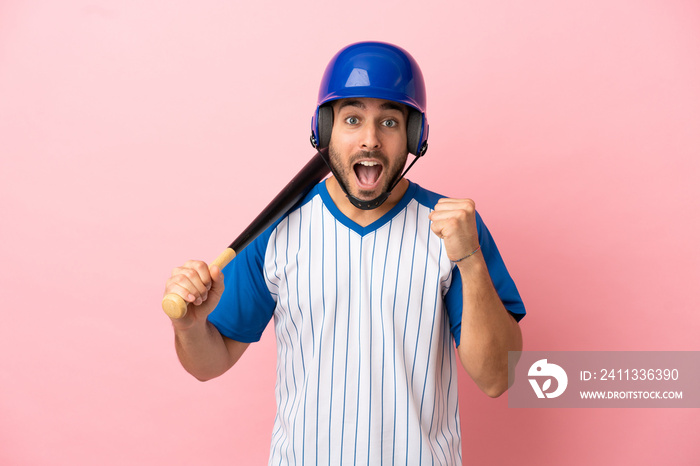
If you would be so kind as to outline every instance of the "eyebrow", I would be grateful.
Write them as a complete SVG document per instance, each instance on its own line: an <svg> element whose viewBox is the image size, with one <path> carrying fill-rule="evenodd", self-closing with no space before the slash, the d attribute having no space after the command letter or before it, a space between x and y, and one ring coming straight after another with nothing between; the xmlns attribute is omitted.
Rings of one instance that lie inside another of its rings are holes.
<svg viewBox="0 0 700 466"><path fill-rule="evenodd" d="M379 106L383 110L397 110L403 114L407 113L407 109L404 105L390 101L388 101ZM347 100L343 100L339 105L337 110L338 112L347 106L351 106L356 107L361 109L365 109L366 107L362 101L349 99Z"/></svg>

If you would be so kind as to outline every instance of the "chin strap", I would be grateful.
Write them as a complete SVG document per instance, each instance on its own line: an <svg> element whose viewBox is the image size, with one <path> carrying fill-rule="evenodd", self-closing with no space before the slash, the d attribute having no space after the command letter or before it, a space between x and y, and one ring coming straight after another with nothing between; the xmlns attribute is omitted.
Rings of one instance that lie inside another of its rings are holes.
<svg viewBox="0 0 700 466"><path fill-rule="evenodd" d="M388 190L373 200L365 201L359 199L349 193L347 188L342 180L333 168L328 157L328 147L321 150L317 149L318 152L338 182L338 183L352 205L361 210L372 210L382 205L388 198L393 190L409 170L421 156L414 156L414 159L411 163L391 186Z"/></svg>

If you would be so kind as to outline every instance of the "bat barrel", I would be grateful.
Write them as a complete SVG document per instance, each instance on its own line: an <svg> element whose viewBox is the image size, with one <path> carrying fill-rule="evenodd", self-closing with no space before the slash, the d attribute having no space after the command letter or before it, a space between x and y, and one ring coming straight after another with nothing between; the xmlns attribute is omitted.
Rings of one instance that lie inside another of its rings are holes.
<svg viewBox="0 0 700 466"><path fill-rule="evenodd" d="M311 159L297 174L277 195L250 224L228 247L239 252L302 199L308 192L330 172L329 168L321 153L317 152Z"/></svg>

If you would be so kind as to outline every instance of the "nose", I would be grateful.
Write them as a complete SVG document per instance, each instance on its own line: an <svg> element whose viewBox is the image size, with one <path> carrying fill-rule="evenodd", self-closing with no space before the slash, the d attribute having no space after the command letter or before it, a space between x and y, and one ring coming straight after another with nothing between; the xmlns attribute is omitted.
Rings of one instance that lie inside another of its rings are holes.
<svg viewBox="0 0 700 466"><path fill-rule="evenodd" d="M376 150L381 147L381 143L379 137L378 130L374 124L367 124L363 129L361 141L361 145L362 149L369 151Z"/></svg>

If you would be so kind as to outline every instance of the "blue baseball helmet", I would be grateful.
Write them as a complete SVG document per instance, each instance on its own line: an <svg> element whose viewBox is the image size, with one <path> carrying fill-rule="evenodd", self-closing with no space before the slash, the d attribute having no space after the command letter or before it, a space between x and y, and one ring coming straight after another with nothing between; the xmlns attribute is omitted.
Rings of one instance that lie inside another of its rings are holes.
<svg viewBox="0 0 700 466"><path fill-rule="evenodd" d="M427 149L428 125L426 114L426 92L422 73L415 59L407 52L398 46L381 42L359 42L348 46L339 51L331 60L327 66L320 85L316 110L311 122L312 128L311 142L315 148L324 148L328 146L333 124L333 111L329 103L335 100L346 98L378 98L405 104L409 109L407 125L408 152L421 157Z"/></svg>

